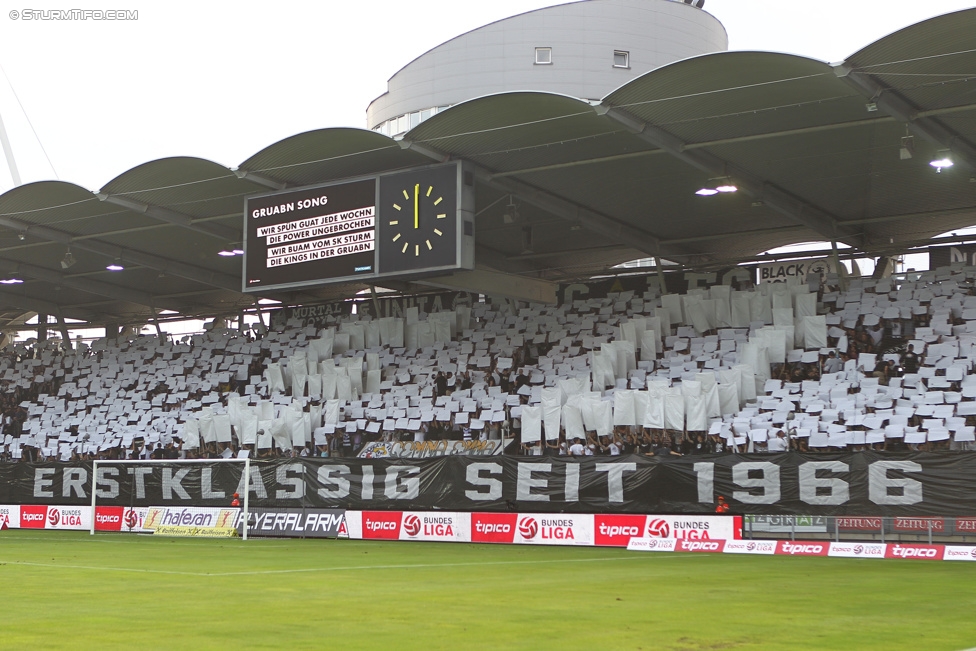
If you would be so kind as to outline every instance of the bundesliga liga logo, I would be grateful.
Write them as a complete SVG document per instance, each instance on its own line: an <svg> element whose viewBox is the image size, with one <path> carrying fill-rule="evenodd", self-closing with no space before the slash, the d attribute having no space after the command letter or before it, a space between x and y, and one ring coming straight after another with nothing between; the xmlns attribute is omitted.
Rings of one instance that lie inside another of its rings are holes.
<svg viewBox="0 0 976 651"><path fill-rule="evenodd" d="M648 522L647 529L647 537L666 538L670 535L670 528L666 520L660 519L655 519Z"/></svg>
<svg viewBox="0 0 976 651"><path fill-rule="evenodd" d="M519 532L524 538L529 539L534 538L538 533L538 524L534 518L526 517L519 520L518 527Z"/></svg>
<svg viewBox="0 0 976 651"><path fill-rule="evenodd" d="M404 531L410 536L415 536L419 534L421 530L421 522L419 517L415 515L409 515L404 518L403 523Z"/></svg>

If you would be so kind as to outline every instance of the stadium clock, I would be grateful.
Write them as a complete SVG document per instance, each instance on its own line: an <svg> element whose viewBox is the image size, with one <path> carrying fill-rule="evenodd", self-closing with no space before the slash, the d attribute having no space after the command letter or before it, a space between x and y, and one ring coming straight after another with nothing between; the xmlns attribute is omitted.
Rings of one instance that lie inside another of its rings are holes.
<svg viewBox="0 0 976 651"><path fill-rule="evenodd" d="M427 185L425 190L420 183L415 183L413 187L401 189L404 201L391 206L397 214L389 213L394 219L388 219L388 226L397 232L390 240L400 248L401 255L420 257L422 250L424 255L433 250L435 245L443 239L444 233L443 229L438 227L438 220L447 220L447 212L440 212L444 198L439 192L434 192L434 185Z"/></svg>
<svg viewBox="0 0 976 651"><path fill-rule="evenodd" d="M378 248L379 255L378 268L380 273L413 271L457 266L458 253L458 165L447 165L380 177L379 199Z"/></svg>

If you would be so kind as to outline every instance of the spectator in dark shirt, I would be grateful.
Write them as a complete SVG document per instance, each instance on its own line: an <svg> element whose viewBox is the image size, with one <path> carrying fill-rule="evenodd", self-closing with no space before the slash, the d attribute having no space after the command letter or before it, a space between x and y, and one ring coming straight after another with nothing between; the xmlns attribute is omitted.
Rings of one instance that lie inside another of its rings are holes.
<svg viewBox="0 0 976 651"><path fill-rule="evenodd" d="M906 373L913 374L918 372L919 366L920 364L918 355L914 351L914 345L909 344L906 352L901 355L900 362Z"/></svg>

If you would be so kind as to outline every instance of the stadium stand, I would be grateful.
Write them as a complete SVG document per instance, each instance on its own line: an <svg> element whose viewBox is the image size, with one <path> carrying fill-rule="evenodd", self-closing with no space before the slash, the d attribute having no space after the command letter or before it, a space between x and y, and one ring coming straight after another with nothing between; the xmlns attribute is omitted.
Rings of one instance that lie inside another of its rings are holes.
<svg viewBox="0 0 976 651"><path fill-rule="evenodd" d="M449 440L490 442L491 449L516 454L693 454L711 452L974 449L976 426L976 374L972 374L976 333L976 268L957 266L916 274L917 279L845 279L810 275L807 284L768 283L742 292L721 284L682 295L628 292L556 306L485 302L427 315L411 307L403 318L331 317L331 326L320 329L293 318L281 327L243 332L217 327L177 342L145 336L96 341L76 350L62 351L57 340L16 345L4 351L0 367L3 396L2 460L50 460L227 457L243 453L257 456L368 456L374 447L397 441Z"/></svg>

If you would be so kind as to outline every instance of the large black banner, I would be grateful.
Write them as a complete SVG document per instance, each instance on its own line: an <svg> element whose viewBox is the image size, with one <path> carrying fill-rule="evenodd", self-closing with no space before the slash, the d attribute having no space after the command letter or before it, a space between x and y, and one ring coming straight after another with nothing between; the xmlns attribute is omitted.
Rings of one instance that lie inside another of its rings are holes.
<svg viewBox="0 0 976 651"><path fill-rule="evenodd" d="M937 246L929 247L929 269L935 269L942 267L949 266L954 263L962 263L966 265L971 265L976 264L976 247L972 244L960 244L952 246Z"/></svg>
<svg viewBox="0 0 976 651"><path fill-rule="evenodd" d="M634 513L713 513L717 495L725 496L735 513L872 516L976 515L976 453L936 453L888 454L861 452L828 454L716 455L661 459L638 456L573 458L551 457L447 457L428 459L289 459L251 464L250 506L261 508L330 508L334 509ZM228 506L235 491L242 493L242 464L99 465L96 487L99 505L181 505ZM90 464L18 464L0 464L0 504L90 504Z"/></svg>
<svg viewBox="0 0 976 651"><path fill-rule="evenodd" d="M283 327L291 319L299 319L307 326L325 327L332 324L337 316L350 314L355 304L356 313L362 317L382 318L387 317L403 318L409 307L418 307L420 312L429 313L455 310L459 306L471 306L479 300L478 294L450 291L406 296L381 296L375 302L369 298L352 301L343 301L281 309L270 312L272 327Z"/></svg>
<svg viewBox="0 0 976 651"><path fill-rule="evenodd" d="M612 293L632 291L640 296L651 287L659 288L659 280L657 274L621 276L600 280L591 280L560 284L557 296L557 301L559 305L571 303L575 300L599 299L606 298ZM665 271L665 283L668 293L684 294L693 289L710 287L723 284L741 288L755 284L756 274L755 266L741 266L723 269L713 272L673 271Z"/></svg>

